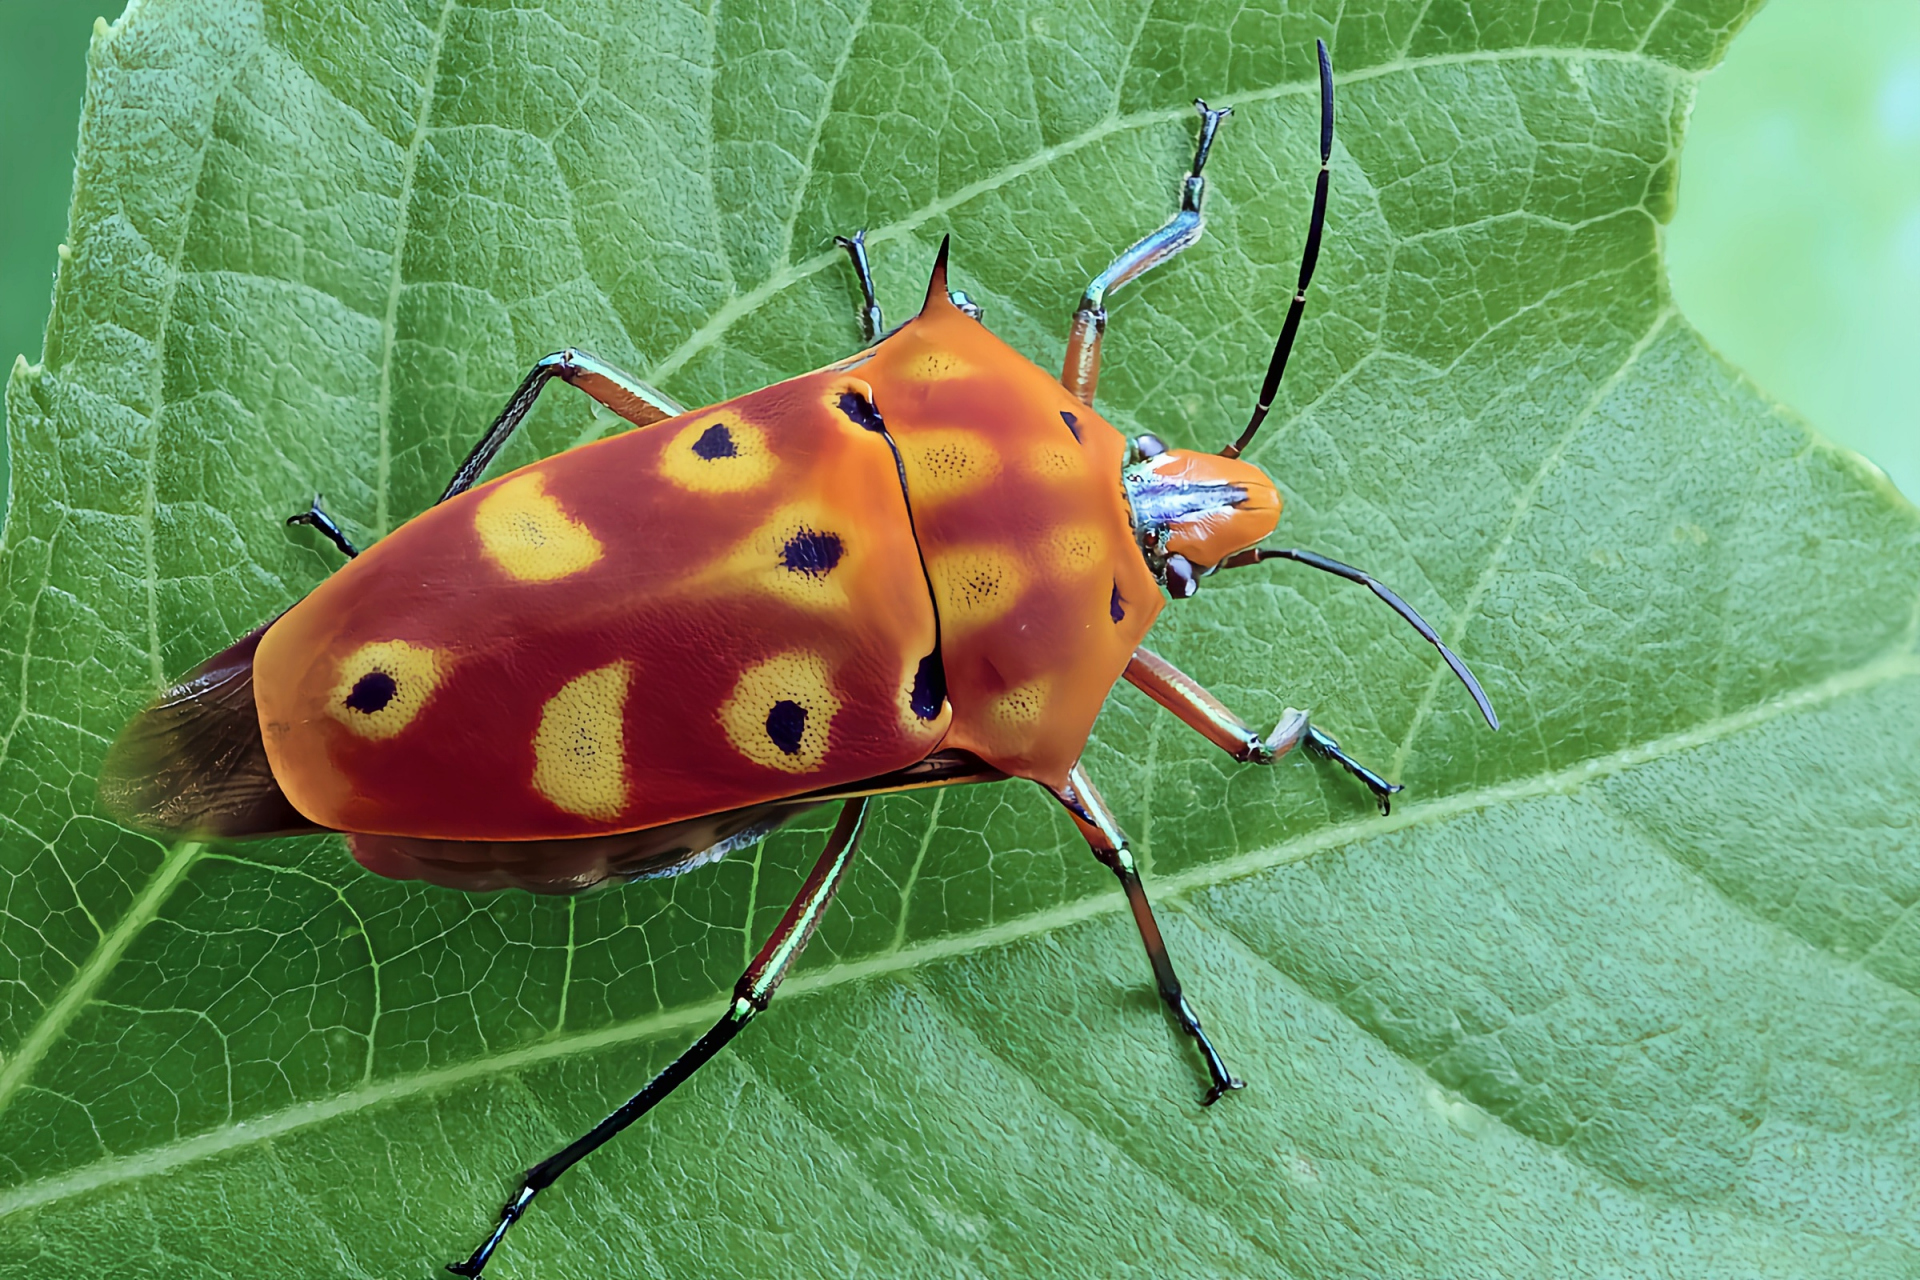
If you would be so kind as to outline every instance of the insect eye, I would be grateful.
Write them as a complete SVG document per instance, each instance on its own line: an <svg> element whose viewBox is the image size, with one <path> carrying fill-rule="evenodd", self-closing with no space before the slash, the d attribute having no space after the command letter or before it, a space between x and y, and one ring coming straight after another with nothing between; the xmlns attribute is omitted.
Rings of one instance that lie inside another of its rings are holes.
<svg viewBox="0 0 1920 1280"><path fill-rule="evenodd" d="M1168 452L1168 447L1160 438L1150 433L1141 435L1135 438L1134 445L1142 459L1149 459Z"/></svg>
<svg viewBox="0 0 1920 1280"><path fill-rule="evenodd" d="M1174 554L1168 556L1165 562L1164 581L1171 596L1176 599L1188 599L1197 592L1199 575L1190 561L1184 555Z"/></svg>

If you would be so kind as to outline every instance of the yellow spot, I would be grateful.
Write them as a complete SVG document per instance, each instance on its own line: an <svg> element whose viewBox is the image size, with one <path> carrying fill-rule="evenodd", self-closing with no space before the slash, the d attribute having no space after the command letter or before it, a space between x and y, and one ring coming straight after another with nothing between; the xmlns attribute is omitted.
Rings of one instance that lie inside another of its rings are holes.
<svg viewBox="0 0 1920 1280"><path fill-rule="evenodd" d="M993 699L989 704L987 718L989 722L1003 729L1016 731L1026 729L1039 723L1046 709L1050 678L1042 677L1013 688Z"/></svg>
<svg viewBox="0 0 1920 1280"><path fill-rule="evenodd" d="M418 714L446 673L444 661L433 649L415 646L399 640L371 642L354 651L340 664L339 676L328 704L330 713L360 737L375 741L390 739L406 728Z"/></svg>
<svg viewBox="0 0 1920 1280"><path fill-rule="evenodd" d="M1047 535L1041 547L1041 554L1043 561L1066 575L1077 577L1090 571L1104 560L1105 540L1097 527L1092 525L1068 525L1056 528Z"/></svg>
<svg viewBox="0 0 1920 1280"><path fill-rule="evenodd" d="M963 376L973 371L971 365L953 352L945 350L932 350L912 359L907 365L904 371L906 378L923 381L941 381Z"/></svg>
<svg viewBox="0 0 1920 1280"><path fill-rule="evenodd" d="M910 432L898 441L908 473L909 491L916 500L945 498L971 490L991 480L1000 470L1000 458L991 443L979 434L965 429L944 428Z"/></svg>
<svg viewBox="0 0 1920 1280"><path fill-rule="evenodd" d="M817 769L828 749L831 722L841 705L830 685L828 664L820 654L794 649L743 670L730 697L720 708L719 719L734 747L752 762L788 773L804 773Z"/></svg>
<svg viewBox="0 0 1920 1280"><path fill-rule="evenodd" d="M626 808L628 787L624 759L624 710L631 675L628 662L618 661L572 679L545 704L534 740L535 763L532 785L559 809L585 817L612 820Z"/></svg>
<svg viewBox="0 0 1920 1280"><path fill-rule="evenodd" d="M556 500L544 492L545 478L540 472L529 472L500 483L477 504L473 523L486 555L510 576L523 581L551 582L586 569L602 557L604 548L585 525L569 517Z"/></svg>
<svg viewBox="0 0 1920 1280"><path fill-rule="evenodd" d="M661 456L661 472L666 478L685 489L705 493L738 493L754 488L770 478L776 461L763 431L732 410L711 410L702 413L675 434Z"/></svg>
<svg viewBox="0 0 1920 1280"><path fill-rule="evenodd" d="M983 625L1001 616L1012 607L1022 587L1022 571L1011 555L996 547L964 547L935 556L927 566L941 609L942 622L962 627Z"/></svg>
<svg viewBox="0 0 1920 1280"><path fill-rule="evenodd" d="M859 552L858 523L816 501L779 507L767 521L739 541L715 563L692 578L690 583L716 595L743 591L767 594L810 610L845 609L848 605L849 560L857 562ZM839 553L831 568L822 568L818 557L829 552L835 542ZM812 540L814 555L810 557L802 540Z"/></svg>
<svg viewBox="0 0 1920 1280"><path fill-rule="evenodd" d="M1037 447L1028 455L1027 464L1032 472L1045 479L1063 479L1081 475L1085 470L1085 456L1083 452L1054 443L1044 443Z"/></svg>

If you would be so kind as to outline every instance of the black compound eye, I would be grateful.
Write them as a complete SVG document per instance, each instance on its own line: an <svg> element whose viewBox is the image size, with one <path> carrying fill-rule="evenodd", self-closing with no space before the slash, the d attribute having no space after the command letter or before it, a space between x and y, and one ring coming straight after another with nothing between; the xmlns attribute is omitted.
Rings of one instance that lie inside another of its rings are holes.
<svg viewBox="0 0 1920 1280"><path fill-rule="evenodd" d="M725 425L716 422L694 441L692 449L697 456L709 461L724 457L737 456L737 449L730 433Z"/></svg>
<svg viewBox="0 0 1920 1280"><path fill-rule="evenodd" d="M817 532L803 527L788 540L781 552L781 562L784 568L816 578L824 576L837 566L844 553L844 546L840 536L830 532Z"/></svg>
<svg viewBox="0 0 1920 1280"><path fill-rule="evenodd" d="M1156 457L1168 452L1168 446L1158 437L1149 433L1136 437L1134 442L1136 448L1143 459Z"/></svg>
<svg viewBox="0 0 1920 1280"><path fill-rule="evenodd" d="M1197 592L1199 575L1195 568L1187 558L1177 553L1166 557L1164 580L1170 595L1176 599L1188 599Z"/></svg>
<svg viewBox="0 0 1920 1280"><path fill-rule="evenodd" d="M397 691L397 684L393 677L384 671L374 670L357 679L344 701L347 708L366 714L376 713L388 705Z"/></svg>
<svg viewBox="0 0 1920 1280"><path fill-rule="evenodd" d="M788 755L797 753L804 734L807 716L807 710L792 700L780 700L773 705L766 718L765 727L769 738L779 750Z"/></svg>

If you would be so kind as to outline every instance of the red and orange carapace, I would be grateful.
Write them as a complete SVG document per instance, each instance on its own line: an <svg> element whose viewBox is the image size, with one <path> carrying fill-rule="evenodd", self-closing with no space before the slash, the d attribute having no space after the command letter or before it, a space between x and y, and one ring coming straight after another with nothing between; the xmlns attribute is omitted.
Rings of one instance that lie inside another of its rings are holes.
<svg viewBox="0 0 1920 1280"><path fill-rule="evenodd" d="M1321 163L1299 283L1250 424L1220 455L1168 448L1150 435L1129 441L1092 409L1107 293L1199 238L1205 161L1224 112L1206 108L1180 211L1090 283L1072 320L1065 374L1053 378L991 334L965 295L949 292L944 243L919 315L884 333L861 235L845 240L864 292L868 348L827 367L691 413L593 356L566 350L539 362L434 506L360 554L316 504L290 522L315 525L353 558L303 600L185 677L131 723L110 752L100 783L106 808L145 830L210 840L337 830L369 870L464 889L580 890L611 880L680 873L756 841L798 813L830 801L843 806L827 848L715 1027L593 1132L531 1169L484 1244L453 1271L475 1276L539 1190L657 1102L763 1010L848 870L870 796L919 787L1024 777L1055 796L1126 891L1164 1001L1204 1056L1211 1102L1237 1086L1183 995L1120 827L1079 765L1099 708L1123 676L1241 762L1268 764L1298 744L1360 777L1384 806L1397 788L1358 764L1296 711L1264 737L1142 643L1168 595L1191 597L1204 575L1276 557L1300 561L1367 585L1433 642L1495 724L1479 685L1415 612L1364 573L1308 552L1257 547L1276 526L1282 501L1272 480L1240 457L1271 404L1303 311L1327 207L1333 84L1323 44ZM567 380L634 424L634 429L476 484L550 378Z"/></svg>

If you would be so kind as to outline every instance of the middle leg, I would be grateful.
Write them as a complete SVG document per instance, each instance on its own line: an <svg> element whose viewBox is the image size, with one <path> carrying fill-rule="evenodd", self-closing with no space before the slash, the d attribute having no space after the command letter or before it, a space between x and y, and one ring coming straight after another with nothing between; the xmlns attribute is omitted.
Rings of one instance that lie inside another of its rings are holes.
<svg viewBox="0 0 1920 1280"><path fill-rule="evenodd" d="M1263 739L1202 685L1150 650L1138 648L1124 673L1127 680L1241 763L1271 764L1299 744L1312 755L1333 761L1366 785L1385 814L1390 812L1391 796L1402 789L1348 756L1331 737L1312 725L1307 712L1288 708L1273 732Z"/></svg>
<svg viewBox="0 0 1920 1280"><path fill-rule="evenodd" d="M1157 990L1183 1031L1194 1039L1206 1063L1212 1083L1201 1105L1211 1105L1227 1092L1245 1087L1243 1082L1231 1074L1189 1004L1169 956L1124 833L1079 763L1070 772L1066 788L1048 790L1068 811L1097 858L1119 878L1156 979Z"/></svg>

